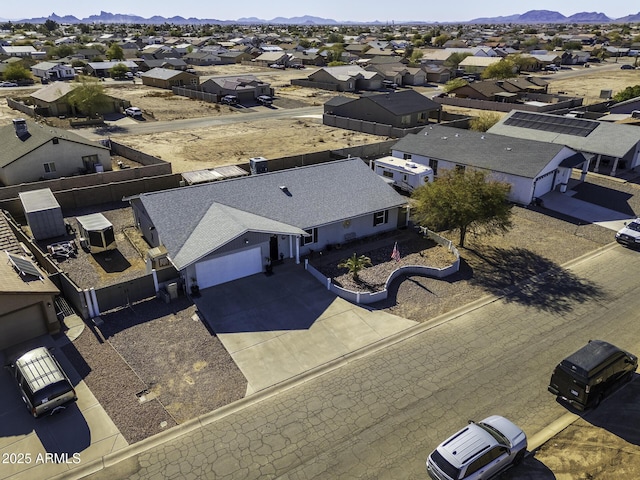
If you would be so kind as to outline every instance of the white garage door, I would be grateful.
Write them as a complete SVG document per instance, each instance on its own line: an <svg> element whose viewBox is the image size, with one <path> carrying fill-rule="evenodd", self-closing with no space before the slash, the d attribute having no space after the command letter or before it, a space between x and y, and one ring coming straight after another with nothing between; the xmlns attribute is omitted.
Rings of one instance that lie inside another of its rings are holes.
<svg viewBox="0 0 640 480"><path fill-rule="evenodd" d="M539 197L551 191L553 186L553 182L555 177L555 171L551 171L541 176L536 179L535 188L533 196L535 197Z"/></svg>
<svg viewBox="0 0 640 480"><path fill-rule="evenodd" d="M256 247L251 249L226 255L205 261L196 264L196 273L199 287L202 289L248 276L262 271L261 247Z"/></svg>

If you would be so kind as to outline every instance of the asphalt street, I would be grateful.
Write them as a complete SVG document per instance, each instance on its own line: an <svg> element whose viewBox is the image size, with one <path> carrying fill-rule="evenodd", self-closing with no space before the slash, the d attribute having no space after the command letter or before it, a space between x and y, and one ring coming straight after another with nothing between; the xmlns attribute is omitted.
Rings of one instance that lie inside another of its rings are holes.
<svg viewBox="0 0 640 480"><path fill-rule="evenodd" d="M640 253L613 244L588 257L516 289L501 298L489 297L403 334L393 343L364 355L347 358L333 370L290 386L277 388L256 402L217 411L181 426L171 434L151 438L104 459L104 463L86 464L72 471L73 478L126 478L323 479L330 478L425 479L425 457L439 442L471 420L494 414L504 415L522 427L530 437L568 413L545 389L554 364L593 338L602 338L633 352L640 352L640 333L637 328L637 312L640 307L639 282L634 269L640 267Z"/></svg>

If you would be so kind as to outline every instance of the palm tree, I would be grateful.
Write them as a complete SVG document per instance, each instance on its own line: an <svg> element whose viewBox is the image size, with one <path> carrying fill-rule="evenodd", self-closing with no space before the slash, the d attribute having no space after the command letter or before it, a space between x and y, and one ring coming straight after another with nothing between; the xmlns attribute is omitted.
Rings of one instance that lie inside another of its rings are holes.
<svg viewBox="0 0 640 480"><path fill-rule="evenodd" d="M353 278L355 281L359 281L358 272L364 268L372 265L370 258L364 255L356 256L358 255L354 252L352 256L347 259L342 261L338 264L338 268L347 268L349 272L353 274Z"/></svg>

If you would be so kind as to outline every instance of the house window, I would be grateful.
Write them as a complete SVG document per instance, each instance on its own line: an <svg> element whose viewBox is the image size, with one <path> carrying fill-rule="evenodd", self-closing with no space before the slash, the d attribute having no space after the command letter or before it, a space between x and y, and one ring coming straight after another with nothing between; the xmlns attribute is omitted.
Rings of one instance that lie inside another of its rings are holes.
<svg viewBox="0 0 640 480"><path fill-rule="evenodd" d="M382 173L384 177L393 178L394 176L393 172L385 170Z"/></svg>
<svg viewBox="0 0 640 480"><path fill-rule="evenodd" d="M412 154L404 153L403 155L403 159L406 160L411 160L412 158Z"/></svg>
<svg viewBox="0 0 640 480"><path fill-rule="evenodd" d="M45 173L51 173L56 172L55 163L53 162L47 162L49 163L45 163L44 166Z"/></svg>
<svg viewBox="0 0 640 480"><path fill-rule="evenodd" d="M433 159L429 159L429 167L433 170L434 176L437 176L438 161Z"/></svg>
<svg viewBox="0 0 640 480"><path fill-rule="evenodd" d="M418 115L418 122L423 123L427 122L428 118L428 116L426 112L420 112Z"/></svg>
<svg viewBox="0 0 640 480"><path fill-rule="evenodd" d="M401 124L404 125L410 125L411 123L411 115L405 115L401 117Z"/></svg>
<svg viewBox="0 0 640 480"><path fill-rule="evenodd" d="M52 140L53 144L59 144L59 139L56 137L55 136Z"/></svg>
<svg viewBox="0 0 640 480"><path fill-rule="evenodd" d="M305 232L309 234L311 236L308 236L302 237L302 246L314 243L317 243L318 239L318 231L317 227L312 229L305 229Z"/></svg>
<svg viewBox="0 0 640 480"><path fill-rule="evenodd" d="M388 210L384 210L384 211L375 212L373 216L373 226L381 225L382 224L386 224L388 221Z"/></svg>
<svg viewBox="0 0 640 480"><path fill-rule="evenodd" d="M87 172L95 172L95 165L99 163L100 163L99 160L98 155L90 155L88 156L82 156L82 159L84 167Z"/></svg>

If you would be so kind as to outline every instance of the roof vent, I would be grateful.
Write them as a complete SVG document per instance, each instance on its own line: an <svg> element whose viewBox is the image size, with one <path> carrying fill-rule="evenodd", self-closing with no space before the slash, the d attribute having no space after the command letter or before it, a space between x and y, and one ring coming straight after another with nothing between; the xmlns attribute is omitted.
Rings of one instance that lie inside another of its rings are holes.
<svg viewBox="0 0 640 480"><path fill-rule="evenodd" d="M278 187L280 188L279 189L288 196L292 196L291 192L289 191L287 186L286 185L282 185Z"/></svg>
<svg viewBox="0 0 640 480"><path fill-rule="evenodd" d="M446 136L442 136L441 139L445 140L449 137Z"/></svg>
<svg viewBox="0 0 640 480"><path fill-rule="evenodd" d="M506 147L505 150L510 151L513 149L510 147Z"/></svg>
<svg viewBox="0 0 640 480"><path fill-rule="evenodd" d="M485 139L485 136L483 135L482 134L480 138L483 140Z"/></svg>

